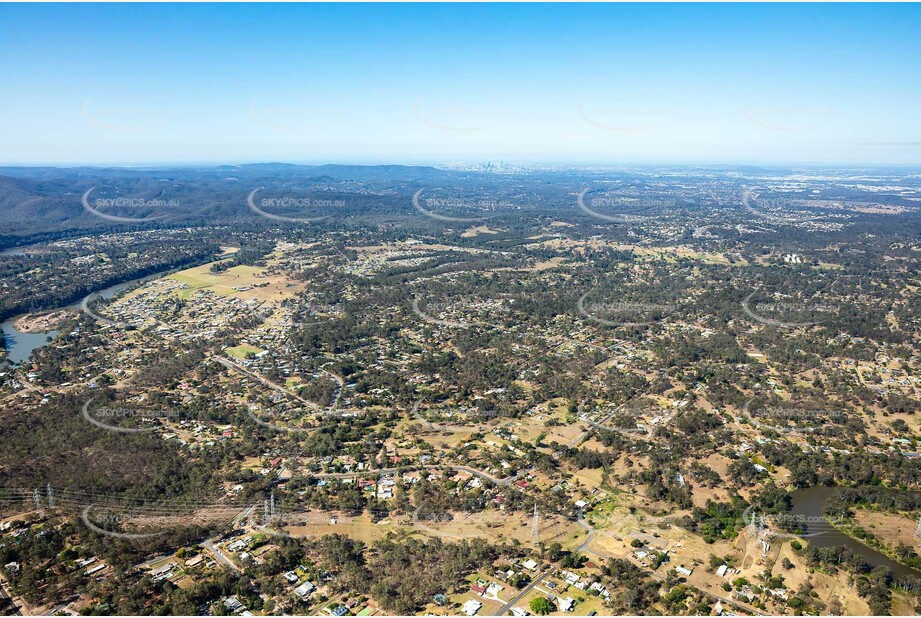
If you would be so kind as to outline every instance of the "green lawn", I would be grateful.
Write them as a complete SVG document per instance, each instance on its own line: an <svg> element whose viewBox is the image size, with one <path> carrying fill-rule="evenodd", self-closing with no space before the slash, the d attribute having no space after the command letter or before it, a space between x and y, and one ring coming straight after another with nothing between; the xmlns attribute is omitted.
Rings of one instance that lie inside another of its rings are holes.
<svg viewBox="0 0 921 618"><path fill-rule="evenodd" d="M232 347L226 349L227 354L234 358L241 359L241 360L246 359L249 354L257 354L263 351L259 348L247 344L243 344L238 346Z"/></svg>

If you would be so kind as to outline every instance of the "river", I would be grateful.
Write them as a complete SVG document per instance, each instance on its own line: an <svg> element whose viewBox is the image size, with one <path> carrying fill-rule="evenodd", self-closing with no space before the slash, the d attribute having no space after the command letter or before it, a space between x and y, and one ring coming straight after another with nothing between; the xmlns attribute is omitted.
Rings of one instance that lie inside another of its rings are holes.
<svg viewBox="0 0 921 618"><path fill-rule="evenodd" d="M20 364L28 361L34 350L47 344L49 337L53 339L60 333L56 330L31 333L23 333L17 330L14 324L22 315L10 319L0 324L6 339L7 360L14 364ZM170 270L122 282L102 289L89 295L105 299L110 299L122 291L147 281L165 276L178 269L170 269ZM65 308L79 308L82 301L82 300L70 304Z"/></svg>
<svg viewBox="0 0 921 618"><path fill-rule="evenodd" d="M20 364L28 360L34 350L47 344L49 337L53 339L60 333L56 330L32 333L22 333L15 328L14 324L22 315L11 318L0 325L6 337L6 360L16 364ZM107 300L113 297L122 291L147 281L154 280L185 269L194 267L193 265L180 266L106 287L89 295ZM28 255L28 246L7 249L0 251L0 255ZM228 248L222 247L224 252L204 262L205 264L221 260L233 254ZM82 299L66 306L66 308L80 308Z"/></svg>
<svg viewBox="0 0 921 618"><path fill-rule="evenodd" d="M49 338L54 339L59 334L58 330L24 333L15 328L15 323L22 315L11 318L0 325L4 333L7 356L6 360L17 365L28 361L34 350L47 344ZM143 277L113 285L103 289L94 294L105 299L111 298L123 290L151 277ZM79 301L66 306L70 308L79 307Z"/></svg>
<svg viewBox="0 0 921 618"><path fill-rule="evenodd" d="M60 333L56 330L32 333L22 333L15 328L14 323L21 315L0 324L4 334L7 355L6 359L15 364L20 364L28 360L34 350L47 344L49 337L53 339Z"/></svg>
<svg viewBox="0 0 921 618"><path fill-rule="evenodd" d="M824 518L824 506L826 501L837 493L841 489L834 487L815 487L792 492L793 502L791 513L809 522L816 522L807 525L807 535L806 541L818 547L830 547L843 546L853 553L862 556L870 565L888 567L896 577L911 576L921 578L921 572L901 564L881 553L837 530Z"/></svg>

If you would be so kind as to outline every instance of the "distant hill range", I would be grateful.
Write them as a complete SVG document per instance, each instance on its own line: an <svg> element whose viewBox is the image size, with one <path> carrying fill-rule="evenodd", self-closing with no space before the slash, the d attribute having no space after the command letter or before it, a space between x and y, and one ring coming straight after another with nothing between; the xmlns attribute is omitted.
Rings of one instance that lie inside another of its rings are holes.
<svg viewBox="0 0 921 618"><path fill-rule="evenodd" d="M528 215L581 216L587 225L598 225L598 218L576 207L576 197L582 189L621 191L626 198L640 197L659 204L675 203L690 210L701 204L740 209L744 188L776 185L778 176L803 177L810 173L801 169L761 166L697 165L609 168L523 168L515 173L402 165L301 165L285 163L256 163L239 165L138 167L0 167L0 249L81 234L161 227L214 225L261 226L322 220L332 226L389 225L407 218L458 227L499 210L510 220ZM911 183L909 174L918 170L874 170L878 187L871 190L855 185L855 178L866 184L868 170L815 169L819 177L838 174L848 182L804 187L794 194L786 187L766 199L854 200L899 207L916 215L919 203L890 188L894 185ZM438 214L412 202L412 196L421 189ZM819 215L828 215L828 208L815 207Z"/></svg>
<svg viewBox="0 0 921 618"><path fill-rule="evenodd" d="M289 198L369 206L377 193L381 196L375 203L394 199L395 189L408 196L416 188L461 177L461 173L427 166L377 165L298 165L280 162L206 167L68 167L0 167L0 246L19 244L23 238L50 234L56 237L65 230L90 230L98 228L176 224L218 224L260 218L246 203L251 190L260 189L260 198ZM83 206L85 191L91 191L86 200L90 207L117 219L100 218ZM411 208L410 202L404 198L405 208Z"/></svg>

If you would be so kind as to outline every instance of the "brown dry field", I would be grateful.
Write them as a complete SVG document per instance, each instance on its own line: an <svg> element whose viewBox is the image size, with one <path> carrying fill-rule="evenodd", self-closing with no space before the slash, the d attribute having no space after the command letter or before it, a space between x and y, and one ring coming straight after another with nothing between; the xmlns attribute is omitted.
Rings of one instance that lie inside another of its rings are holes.
<svg viewBox="0 0 921 618"><path fill-rule="evenodd" d="M211 263L173 273L165 277L191 286L193 292L199 289L208 289L222 296L233 296L246 300L279 301L295 295L307 287L305 282L291 280L282 274L267 274L267 268L242 265L232 267L223 272L215 273L210 272ZM235 291L233 287L243 287L265 283L270 285L245 291ZM185 290L181 295L186 296L191 290Z"/></svg>
<svg viewBox="0 0 921 618"><path fill-rule="evenodd" d="M540 272L560 267L569 258L562 256L557 256L545 261L536 263L535 265L528 267L521 268L517 267L501 267L489 269L489 272L501 272L505 271L526 272Z"/></svg>
<svg viewBox="0 0 921 618"><path fill-rule="evenodd" d="M678 258L685 258L709 263L730 264L729 260L722 254L696 251L692 248L680 246L646 247L628 244L595 240L587 241L555 238L551 240L547 240L539 244L558 249L578 249L583 247L596 249L604 247L619 251L630 251L639 256L648 257L663 257L669 260L674 260ZM747 265L746 261L740 261L737 265Z"/></svg>
<svg viewBox="0 0 921 618"><path fill-rule="evenodd" d="M337 523L331 523L331 519L334 514L328 513L321 514L308 514L300 519L304 522L286 526L282 529L294 538L311 537L319 537L334 534L341 534L370 544L385 537L388 533L401 527L394 518L387 519L374 523L367 513L357 517L353 517L340 514L336 516ZM411 524L407 517L400 517L399 522ZM292 519L298 520L298 515L291 515Z"/></svg>
<svg viewBox="0 0 921 618"><path fill-rule="evenodd" d="M480 225L482 226L473 227L466 230L461 234L461 237L468 238L477 236L483 234L493 235L499 232L484 225Z"/></svg>
<svg viewBox="0 0 921 618"><path fill-rule="evenodd" d="M708 500L730 502L730 493L725 487L718 485L713 488L707 488L698 485L692 482L692 501L695 506L704 507ZM719 474L722 478L726 478L730 460L724 456L719 454L714 454L700 461L701 463L711 468Z"/></svg>
<svg viewBox="0 0 921 618"><path fill-rule="evenodd" d="M414 527L429 536L453 539L480 537L497 542L517 540L525 545L531 545L532 533L532 519L530 514L520 513L507 513L499 511L487 511L473 514L455 513L452 522L420 522ZM559 542L565 548L572 548L578 546L587 534L581 527L558 516L540 517L538 539L544 543Z"/></svg>
<svg viewBox="0 0 921 618"><path fill-rule="evenodd" d="M914 616L918 613L915 610L916 598L900 590L893 590L892 595L891 614L897 616Z"/></svg>
<svg viewBox="0 0 921 618"><path fill-rule="evenodd" d="M858 508L854 510L856 523L876 536L886 545L892 548L896 547L900 543L910 546L915 546L918 540L913 536L917 527L916 519L903 515Z"/></svg>
<svg viewBox="0 0 921 618"><path fill-rule="evenodd" d="M417 522L408 514L374 523L367 514L356 517L338 515L336 524L330 523L331 513L310 513L300 516L292 515L297 524L285 526L284 531L294 537L311 537L332 534L341 534L369 543L384 537L390 532L401 532L445 539L483 538L495 542L510 542L516 539L524 545L530 545L532 537L531 518L529 514L488 511L474 514L454 513L451 521L438 522L422 520ZM567 550L576 547L583 541L587 533L576 524L557 516L540 518L538 539L545 544L558 542Z"/></svg>
<svg viewBox="0 0 921 618"><path fill-rule="evenodd" d="M421 242L413 245L398 243L379 245L355 246L347 246L347 249L354 251L362 256L391 251L462 251L470 253L483 253L487 250L467 247L461 247L454 245L448 245L437 243L427 243Z"/></svg>
<svg viewBox="0 0 921 618"><path fill-rule="evenodd" d="M121 515L125 518L125 522L132 529L127 531L141 533L154 532L178 526L204 526L210 524L231 522L244 508L237 506L217 506L211 507L203 507L188 513L182 513L158 515L136 515L129 512ZM93 522L92 513L88 519Z"/></svg>
<svg viewBox="0 0 921 618"><path fill-rule="evenodd" d="M602 482L603 470L599 468L597 469L580 469L571 473L572 475L572 482L577 482L582 486L591 489L600 487Z"/></svg>

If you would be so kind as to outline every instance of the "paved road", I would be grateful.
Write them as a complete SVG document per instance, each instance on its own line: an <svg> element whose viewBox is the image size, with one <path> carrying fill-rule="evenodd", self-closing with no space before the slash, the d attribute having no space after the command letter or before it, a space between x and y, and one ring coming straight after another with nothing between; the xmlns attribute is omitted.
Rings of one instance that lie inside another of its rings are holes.
<svg viewBox="0 0 921 618"><path fill-rule="evenodd" d="M453 465L451 466L427 465L421 466L412 466L404 468L384 468L353 472L337 473L310 473L310 476L317 478L331 478L335 479L354 478L393 473L404 471L410 471L414 469L450 469L456 471L464 471L500 486L507 486L519 476L515 475L500 479L482 471L470 467Z"/></svg>
<svg viewBox="0 0 921 618"><path fill-rule="evenodd" d="M219 562L228 567L239 572L243 570L235 564L214 545L214 541L218 537L213 537L199 544L216 558Z"/></svg>
<svg viewBox="0 0 921 618"><path fill-rule="evenodd" d="M338 384L333 403L325 409L321 406L300 396L283 386L263 376L259 373L249 369L224 356L212 355L211 358L230 369L238 372L259 381L268 387L278 391L296 400L316 412L324 412L328 416L335 416L331 411L338 410L339 402L342 396L345 384L341 377L324 369L319 369L318 372L323 373ZM341 412L361 412L361 410L346 409Z"/></svg>
<svg viewBox="0 0 921 618"><path fill-rule="evenodd" d="M84 298L82 300L80 304L80 310L91 317L98 322L104 325L116 326L124 328L128 325L99 315L92 311L89 306L91 301L98 295L94 292L89 294Z"/></svg>
<svg viewBox="0 0 921 618"><path fill-rule="evenodd" d="M566 448L569 449L576 448L585 440L591 435L592 431L590 430L581 433L567 443Z"/></svg>
<svg viewBox="0 0 921 618"><path fill-rule="evenodd" d="M547 570L535 579L504 605L497 610L491 615L495 616L504 616L519 602L537 585L550 575L555 572L558 567L553 566Z"/></svg>
<svg viewBox="0 0 921 618"><path fill-rule="evenodd" d="M219 549L214 545L214 541L220 538L216 536L208 539L199 545L205 549L215 557L219 562L228 567L239 572L243 570L234 563ZM250 506L243 510L234 518L233 523L234 526L238 525L243 519L250 516L255 509L255 506Z"/></svg>
<svg viewBox="0 0 921 618"><path fill-rule="evenodd" d="M586 522L584 516L577 519L577 524L586 529L589 533L587 539L574 551L577 553L579 552L592 551L588 549L594 540L596 533L595 528Z"/></svg>
<svg viewBox="0 0 921 618"><path fill-rule="evenodd" d="M230 369L236 371L261 382L265 385L281 392L293 398L307 406L315 410L320 408L316 404L305 399L295 393L255 372L223 356L215 355L211 357L216 361Z"/></svg>
<svg viewBox="0 0 921 618"><path fill-rule="evenodd" d="M6 581L1 579L0 580L0 600L6 601L7 600L12 608L14 609L14 613L10 614L11 615L23 616L20 609L12 598L7 592L5 588Z"/></svg>
<svg viewBox="0 0 921 618"><path fill-rule="evenodd" d="M334 380L338 385L333 401L329 408L334 410L338 408L345 387L345 383L343 378L324 369L320 368L319 371Z"/></svg>

